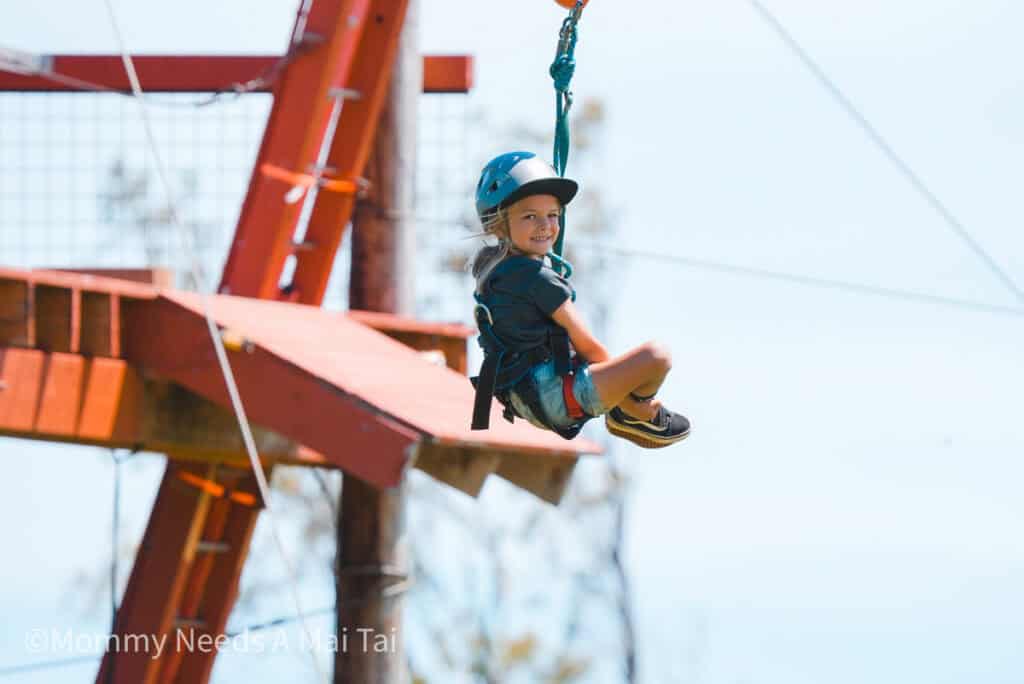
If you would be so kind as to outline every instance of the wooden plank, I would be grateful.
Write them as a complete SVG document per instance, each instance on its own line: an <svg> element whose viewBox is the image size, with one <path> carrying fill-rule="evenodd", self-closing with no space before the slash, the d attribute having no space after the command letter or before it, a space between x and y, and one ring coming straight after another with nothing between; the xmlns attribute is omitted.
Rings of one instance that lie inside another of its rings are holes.
<svg viewBox="0 0 1024 684"><path fill-rule="evenodd" d="M79 439L121 445L141 445L148 441L143 431L143 414L145 406L145 384L137 372L122 360L102 358L95 358L87 364L85 386L81 412L76 435Z"/></svg>
<svg viewBox="0 0 1024 684"><path fill-rule="evenodd" d="M459 324L425 322L401 316L361 310L351 310L346 313L347 317L378 331L414 349L425 351L439 350L444 356L447 367L465 376L467 370L467 339L475 334L474 330Z"/></svg>
<svg viewBox="0 0 1024 684"><path fill-rule="evenodd" d="M0 346L34 347L36 343L35 336L35 318L32 314L34 297L34 289L30 281L23 279L14 279L0 278Z"/></svg>
<svg viewBox="0 0 1024 684"><path fill-rule="evenodd" d="M205 478L212 474L212 466L185 464L169 461L117 616L113 633L123 638L127 635L151 635L157 638L170 634L176 611L211 502L210 495L200 489L184 485L178 476L182 472ZM105 653L96 681L100 684L155 684L162 662L151 639L140 642L138 648L118 653L112 650ZM163 656L167 655L166 648L177 649L180 645L175 638L168 638Z"/></svg>
<svg viewBox="0 0 1024 684"><path fill-rule="evenodd" d="M43 372L43 384L34 426L35 431L44 435L57 435L68 437L77 435L78 421L82 404L85 381L86 360L79 355L55 352L47 356Z"/></svg>
<svg viewBox="0 0 1024 684"><path fill-rule="evenodd" d="M374 22L368 25L359 46L347 87L360 93L358 99L345 100L327 157L327 164L339 179L354 179L363 177L375 141L391 78L399 38L408 4L408 0L374 0L373 5ZM321 192L317 195L303 241L310 247L295 253L295 269L288 293L282 293L282 297L305 304L319 305L322 301L346 225L351 222L356 196L337 192ZM378 174L374 180L378 186L394 182L385 175Z"/></svg>
<svg viewBox="0 0 1024 684"><path fill-rule="evenodd" d="M47 355L37 350L0 348L0 407L0 430L11 432L33 432L43 383L42 379Z"/></svg>
<svg viewBox="0 0 1024 684"><path fill-rule="evenodd" d="M577 461L575 458L562 458L558 459L543 455L520 453L504 453L496 471L497 475L523 489L532 493L543 500L556 505L561 501L571 477Z"/></svg>
<svg viewBox="0 0 1024 684"><path fill-rule="evenodd" d="M338 466L382 487L397 483L405 466L405 450L420 439L420 434L383 413L356 396L347 393L317 373L280 356L255 343L251 348L229 353L231 365L250 420L320 452ZM178 293L175 301L163 298L157 302L127 304L124 314L126 323L125 358L226 408L231 405L202 314L178 302L198 302L194 297ZM219 305L273 307L273 314L263 322L290 338L292 348L324 354L315 334L302 338L304 331L275 316L293 308L298 315L328 318L321 310L278 303L258 302L244 298L216 297L212 303L219 323L231 329L258 330L237 320L224 320Z"/></svg>
<svg viewBox="0 0 1024 684"><path fill-rule="evenodd" d="M36 346L47 351L77 353L79 348L81 307L81 291L77 288L56 287L44 284L37 284L35 288L35 297L34 308L36 332Z"/></svg>
<svg viewBox="0 0 1024 684"><path fill-rule="evenodd" d="M279 55L133 55L133 61L145 92L173 92L200 93L231 92L236 84L249 84L270 72L281 59ZM82 81L86 84L62 83L39 75L23 74L0 70L0 92L81 92L88 83L128 93L132 92L120 55L51 55L51 72ZM463 55L427 55L423 57L424 75L423 93L467 93L473 86L474 58ZM264 80L251 85L251 92L264 93L272 91L272 80Z"/></svg>
<svg viewBox="0 0 1024 684"><path fill-rule="evenodd" d="M167 268L62 268L52 270L88 275L92 275L150 285L160 288L170 288L174 286L174 272Z"/></svg>
<svg viewBox="0 0 1024 684"><path fill-rule="evenodd" d="M424 92L437 93L467 93L473 88L474 63L473 57L461 55L439 55L424 58L423 73Z"/></svg>
<svg viewBox="0 0 1024 684"><path fill-rule="evenodd" d="M292 174L309 174L317 161L334 102L330 94L333 88L349 87L349 74L364 30L375 23L369 13L370 0L318 0L311 4L304 25L305 35L316 34L317 42L308 44L302 57L288 63L274 86L274 101L218 291L224 293L267 299L278 299L280 278L287 258L291 253L295 230L303 204L284 202L293 184L266 173L268 167Z"/></svg>
<svg viewBox="0 0 1024 684"><path fill-rule="evenodd" d="M477 450L440 447L432 443L425 442L418 448L414 466L438 480L473 497L478 496L488 476L496 471L502 458L496 453Z"/></svg>
<svg viewBox="0 0 1024 684"><path fill-rule="evenodd" d="M261 509L234 504L227 506L223 517L216 528L208 524L203 534L204 539L217 539L227 546L226 552L208 560L209 566L200 570L206 575L201 585L197 579L191 594L187 592L183 604L185 610L203 619L206 624L205 633L215 636L225 633L229 616L238 594L240 577ZM217 652L191 652L176 668L176 682L208 682ZM259 496L258 486L252 471L242 471L234 484L235 490ZM270 475L269 469L266 475L269 481Z"/></svg>
<svg viewBox="0 0 1024 684"><path fill-rule="evenodd" d="M165 381L144 378L123 359L95 358L14 348L0 348L0 433L29 439L54 440L115 448L135 448L160 452L174 452L180 459L198 462L225 462L248 466L248 460L234 414L229 410ZM322 455L259 425L253 425L254 438L261 456L269 462L332 467Z"/></svg>
<svg viewBox="0 0 1024 684"><path fill-rule="evenodd" d="M148 449L158 451L173 451L179 459L211 461L227 461L247 465L248 458L235 414L229 409L201 397L181 386L167 381L149 380L145 384L144 410L146 418L143 439ZM257 452L268 460L292 462L300 457L297 443L273 431L254 424L252 430Z"/></svg>
<svg viewBox="0 0 1024 684"><path fill-rule="evenodd" d="M91 356L116 357L120 355L120 342L119 299L117 295L104 292L91 292L87 291L82 293L81 305L82 315L80 345L80 353Z"/></svg>

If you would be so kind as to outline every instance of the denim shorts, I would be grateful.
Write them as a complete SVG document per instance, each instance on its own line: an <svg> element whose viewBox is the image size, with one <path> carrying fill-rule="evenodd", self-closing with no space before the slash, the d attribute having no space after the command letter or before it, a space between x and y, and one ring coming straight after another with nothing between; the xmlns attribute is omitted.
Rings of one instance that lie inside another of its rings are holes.
<svg viewBox="0 0 1024 684"><path fill-rule="evenodd" d="M529 372L536 386L542 407L554 426L565 427L577 422L568 415L563 392L563 379L555 374L554 361L548 360L533 367ZM588 415L596 417L605 413L610 409L604 406L598 394L587 364L576 368L573 389L573 395L580 406ZM509 399L516 411L526 420L535 426L547 429L546 425L535 416L514 390L509 393Z"/></svg>

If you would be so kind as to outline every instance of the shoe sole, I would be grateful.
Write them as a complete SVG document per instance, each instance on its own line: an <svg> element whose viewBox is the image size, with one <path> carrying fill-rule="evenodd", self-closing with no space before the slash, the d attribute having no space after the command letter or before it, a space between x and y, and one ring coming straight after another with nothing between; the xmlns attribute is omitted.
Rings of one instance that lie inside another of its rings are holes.
<svg viewBox="0 0 1024 684"><path fill-rule="evenodd" d="M690 435L690 430L668 438L659 439L648 433L641 430L632 428L613 420L606 416L606 428L610 434L627 440L643 448L654 449L666 447L686 439Z"/></svg>

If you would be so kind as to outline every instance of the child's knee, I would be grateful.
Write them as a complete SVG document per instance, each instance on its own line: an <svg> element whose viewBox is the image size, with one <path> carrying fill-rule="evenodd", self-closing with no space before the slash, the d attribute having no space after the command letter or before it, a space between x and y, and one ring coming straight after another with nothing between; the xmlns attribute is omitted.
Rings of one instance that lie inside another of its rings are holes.
<svg viewBox="0 0 1024 684"><path fill-rule="evenodd" d="M664 374L668 373L672 366L672 358L670 349L666 346L657 342L649 341L641 347L647 360L654 371Z"/></svg>

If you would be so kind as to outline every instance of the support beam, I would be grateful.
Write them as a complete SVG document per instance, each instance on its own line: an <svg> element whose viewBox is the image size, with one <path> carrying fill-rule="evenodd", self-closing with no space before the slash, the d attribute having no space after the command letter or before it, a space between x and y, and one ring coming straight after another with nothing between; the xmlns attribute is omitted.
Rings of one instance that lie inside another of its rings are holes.
<svg viewBox="0 0 1024 684"><path fill-rule="evenodd" d="M337 177L351 179L369 176L368 195L388 198L399 192L412 192L412 187L387 175L393 168L366 172L372 149L380 152L382 144L393 147L398 144L394 130L399 116L406 117L409 113L396 111L392 102L390 115L381 117L389 90L399 37L406 11L407 0L373 0L374 22L368 26L355 59L355 66L347 82L349 88L359 93L358 98L343 102L335 133L327 157L327 165ZM295 252L295 271L281 298L318 306L323 298L343 234L356 206L355 193L319 192L302 241L306 248ZM417 59L415 69L405 65L402 70L405 79L413 78L418 94L422 81L421 61ZM381 213L388 199L377 202L360 203L360 206L376 206ZM394 221L396 215L384 213L379 220ZM395 312L394 308L356 307ZM377 231L378 236L393 235L393 231ZM405 163L394 154L394 163ZM362 262L353 260L360 269Z"/></svg>
<svg viewBox="0 0 1024 684"><path fill-rule="evenodd" d="M338 524L337 635L348 637L348 647L335 652L334 684L397 684L407 680L400 632L402 601L408 577L408 554L404 546L404 490L400 487L381 490L347 474L343 481Z"/></svg>
<svg viewBox="0 0 1024 684"><path fill-rule="evenodd" d="M0 348L0 434L22 438L85 444L110 448L126 448L165 453L175 453L181 459L199 462L247 465L248 461L233 413L176 385L163 381L144 378L124 360L88 357L58 352L49 353L34 349ZM253 425L257 449L268 462L331 467L325 457L267 429Z"/></svg>
<svg viewBox="0 0 1024 684"><path fill-rule="evenodd" d="M407 465L407 448L419 441L422 435L332 382L316 369L337 369L340 349L330 350L337 340L327 325L319 329L308 324L317 321L328 322L327 315L316 309L279 303L258 302L247 298L219 297L210 302L216 318L227 331L249 331L253 338L228 353L233 373L249 419L256 424L272 426L275 431L327 456L337 465L381 487L396 484ZM125 358L152 373L172 381L223 407L231 405L197 296L182 293L153 302L125 305ZM263 332L280 336L276 342L264 343ZM264 320L251 320L260 310ZM291 357L289 347L300 354Z"/></svg>
<svg viewBox="0 0 1024 684"><path fill-rule="evenodd" d="M308 306L216 295L204 303L201 296L86 275L0 269L0 307L14 312L10 325L0 329L0 348L26 342L40 315L32 303L37 290L50 290L64 313L77 291L83 300L94 294L97 307L106 308L105 296L120 298L120 317L100 316L95 323L105 334L89 332L92 319L79 321L80 338L120 339L121 359L150 377L176 383L230 411L230 403L206 324L204 310L208 306L225 342L241 391L255 423L265 425L289 439L320 451L342 468L351 468L368 481L388 487L407 465L407 458L390 456L392 439L405 448L426 439L440 448L492 450L558 457L600 452L596 445L581 438L569 442L520 422L513 426L498 419L501 410L494 408L494 421L489 431L470 431L465 418L473 393L463 374L436 367L407 347L351 319L375 314L339 315ZM411 336L414 347L435 335L461 341L465 329L449 331L449 326L411 322L398 316L377 314L373 326ZM101 367L115 373L117 359L56 352L73 357L83 374ZM368 459L357 452L362 443L388 456ZM28 408L28 431L35 429L36 405ZM171 432L167 442L179 446L187 441ZM41 393L44 376L38 376L31 386ZM73 316L61 314L59 329ZM109 406L98 414L113 416ZM77 442L78 434L66 438Z"/></svg>
<svg viewBox="0 0 1024 684"><path fill-rule="evenodd" d="M432 443L422 443L417 450L415 467L419 469L441 482L474 497L478 496L488 476L496 472L501 462L501 456L495 452L487 452L482 454L478 451L468 449L462 450L451 448L438 448Z"/></svg>
<svg viewBox="0 0 1024 684"><path fill-rule="evenodd" d="M347 472L343 481L338 523L337 635L370 633L379 649L362 642L355 648L336 650L334 684L396 684L407 680L400 630L403 598L409 571L404 525L405 488L403 479L388 489L377 488ZM403 246L413 239L415 224L411 218L415 168L416 102L422 71L409 65L409 56L417 52L419 2L393 2L402 12L393 17L396 55L389 93L382 88L378 98L388 94L385 107L356 113L381 117L373 147L372 174L373 188L353 217L353 242L349 300L351 308L396 314L412 312L411 286L414 261L404 259ZM331 156L340 161L351 155L370 153L357 148L354 141L337 139ZM325 228L329 213L318 218L317 229ZM320 293L326 285L326 272L317 288ZM363 120L363 126L377 123Z"/></svg>
<svg viewBox="0 0 1024 684"><path fill-rule="evenodd" d="M428 323L407 317L377 312L351 309L345 314L351 319L385 334L407 346L420 351L440 351L444 356L447 367L463 375L467 374L467 340L476 335L476 331L460 324L446 323Z"/></svg>
<svg viewBox="0 0 1024 684"><path fill-rule="evenodd" d="M211 55L176 56L134 55L133 60L144 91L196 93L232 92L236 85L251 84L251 92L270 92L273 84L271 79L258 80L270 73L281 60L282 56L266 55L253 56ZM132 92L120 55L54 55L45 57L49 65L46 71L57 76L80 81L59 82L40 74L23 74L0 69L0 92L81 92L88 84L128 94ZM423 93L468 93L472 87L474 62L472 56L456 55L427 55L422 58L424 73Z"/></svg>
<svg viewBox="0 0 1024 684"><path fill-rule="evenodd" d="M286 203L285 196L294 186L280 174L313 175L334 103L333 90L348 87L357 49L361 45L363 33L374 21L370 13L371 0L318 0L310 5L308 17L298 19L295 32L303 57L289 63L275 83L273 105L219 288L219 292L264 299L277 299L284 264L291 251L296 227L302 208L302 202ZM340 177L344 182L355 179Z"/></svg>
<svg viewBox="0 0 1024 684"><path fill-rule="evenodd" d="M0 435L174 454L178 461L248 468L248 461L233 412L172 383L143 377L124 360L86 357L56 352L48 353L32 349L0 348ZM479 493L488 474L495 473L546 500L556 504L572 471L576 456L555 457L551 454L526 454L509 450L473 448L429 440L421 442L412 465L441 481L474 497ZM258 452L267 464L337 467L330 459L271 430L253 424L253 433Z"/></svg>
<svg viewBox="0 0 1024 684"><path fill-rule="evenodd" d="M227 496L213 502L203 528L195 557L188 574L176 618L192 625L181 629L188 639L206 638L211 642L225 632L229 615L237 597L240 576L260 511L259 507L236 502ZM165 659L159 681L164 684L208 681L217 653L213 649L191 651L175 650ZM246 465L242 469L218 468L216 474L218 482L223 483L235 494L247 494L259 500L259 491L255 476Z"/></svg>
<svg viewBox="0 0 1024 684"><path fill-rule="evenodd" d="M113 632L122 638L128 635L153 635L157 637L172 633L177 607L192 565L211 503L211 496L201 489L185 485L178 475L184 472L200 478L215 478L215 467L210 465L183 465L169 461L119 610ZM158 657L149 639L138 648L118 653L113 650L106 652L95 682L101 684L156 684L165 659ZM175 638L168 638L169 646L173 649L177 646Z"/></svg>

